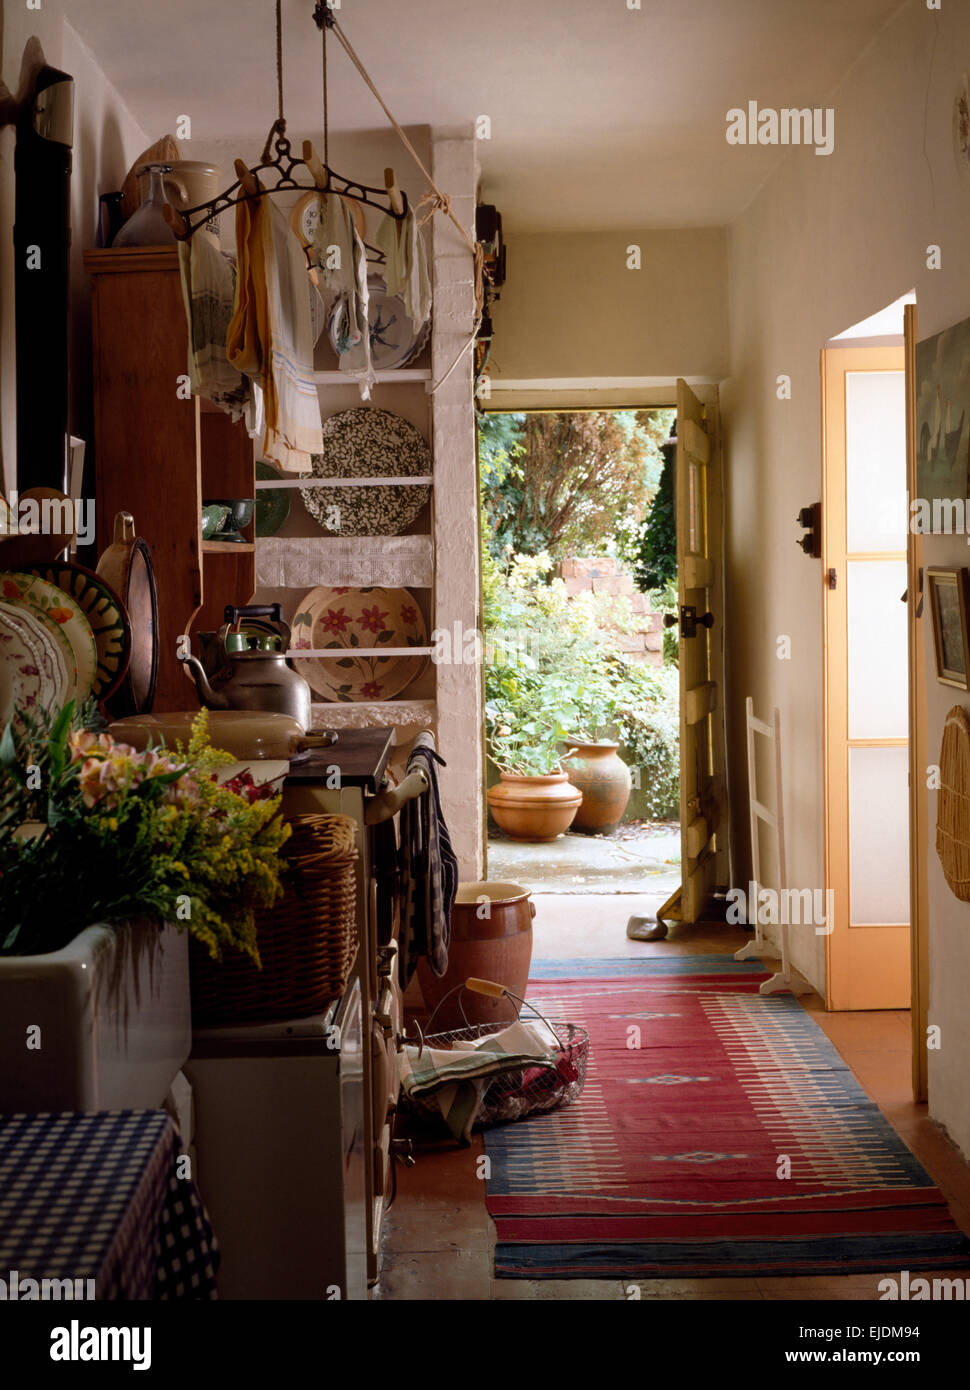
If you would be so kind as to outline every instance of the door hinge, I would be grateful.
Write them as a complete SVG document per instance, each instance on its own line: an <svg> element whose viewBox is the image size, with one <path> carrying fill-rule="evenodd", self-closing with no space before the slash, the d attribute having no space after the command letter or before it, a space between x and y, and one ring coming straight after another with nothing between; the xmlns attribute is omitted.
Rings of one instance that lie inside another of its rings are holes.
<svg viewBox="0 0 970 1390"><path fill-rule="evenodd" d="M826 583L828 588L834 591L837 587L837 570L833 567L827 568L826 577Z"/></svg>

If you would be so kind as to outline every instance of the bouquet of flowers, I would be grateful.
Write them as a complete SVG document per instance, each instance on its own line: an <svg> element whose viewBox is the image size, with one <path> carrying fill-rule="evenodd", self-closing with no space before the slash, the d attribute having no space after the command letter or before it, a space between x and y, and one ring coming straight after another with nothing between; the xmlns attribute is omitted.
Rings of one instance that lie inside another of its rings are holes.
<svg viewBox="0 0 970 1390"><path fill-rule="evenodd" d="M265 796L246 774L220 785L217 775L232 756L210 747L205 710L195 722L188 748L136 750L93 728L93 710L69 705L56 715L19 713L0 738L0 955L56 951L91 923L146 919L183 926L218 959L226 946L246 953L259 963L253 909L270 906L281 896L282 848L291 830L279 814L279 797Z"/></svg>

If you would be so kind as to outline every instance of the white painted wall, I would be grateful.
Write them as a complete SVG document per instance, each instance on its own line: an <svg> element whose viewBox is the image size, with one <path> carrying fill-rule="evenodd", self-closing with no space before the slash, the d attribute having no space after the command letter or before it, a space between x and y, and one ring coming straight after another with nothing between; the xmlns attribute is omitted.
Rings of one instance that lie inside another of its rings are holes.
<svg viewBox="0 0 970 1390"><path fill-rule="evenodd" d="M729 718L737 880L747 880L743 700L750 693L761 716L778 704L787 738L786 767L790 883L818 887L824 883L822 807L821 567L796 549L796 511L820 496L820 407L819 350L828 339L916 287L921 338L970 315L970 179L957 168L953 151L953 104L963 69L970 63L970 7L951 3L931 12L922 0L912 0L869 46L839 91L819 98L836 112L835 152L828 158L795 148L730 232L731 378L722 393L726 425ZM942 1028L942 1047L929 1053L929 1111L970 1154L970 1012L965 1004L970 973L970 906L954 899L943 880L930 834L930 1022ZM796 929L792 930L794 962L819 989L824 987L823 939ZM928 741L931 757L939 747L943 718L958 693L938 684L930 668ZM929 538L923 553L926 564L970 563L964 537ZM792 637L792 660L776 660L776 638L783 633ZM792 400L776 399L776 377L791 375ZM942 247L942 270L926 269L926 247ZM743 162L746 148L735 148L725 156ZM930 826L935 825L935 793L930 793Z"/></svg>
<svg viewBox="0 0 970 1390"><path fill-rule="evenodd" d="M3 7L2 79L13 92L17 89L22 53L28 39L35 34L41 41L47 62L68 72L75 80L75 117L72 204L71 310L70 327L72 348L71 431L92 443L90 317L90 283L82 262L82 252L96 244L99 194L119 188L129 167L149 141L101 69L92 53L53 6L34 11L10 2ZM0 131L0 276L6 292L0 297L0 484L5 492L14 485L16 458L16 397L13 282L14 132L11 126ZM43 408L43 363L37 364L38 408Z"/></svg>
<svg viewBox="0 0 970 1390"><path fill-rule="evenodd" d="M508 284L494 310L495 335L491 371L493 387L500 389L504 380L580 378L724 377L728 371L727 235L723 227L686 230L630 231L509 235L508 240ZM639 246L641 269L628 269L628 247Z"/></svg>

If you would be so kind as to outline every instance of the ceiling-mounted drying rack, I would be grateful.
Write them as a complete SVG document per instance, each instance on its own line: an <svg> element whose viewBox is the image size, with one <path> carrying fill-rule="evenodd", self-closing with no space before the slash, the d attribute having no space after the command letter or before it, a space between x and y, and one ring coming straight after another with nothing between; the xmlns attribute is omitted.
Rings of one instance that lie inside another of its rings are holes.
<svg viewBox="0 0 970 1390"><path fill-rule="evenodd" d="M302 158L296 156L286 135L286 120L284 115L281 0L276 0L276 40L278 115L270 128L259 164L249 168L241 158L234 161L237 181L214 198L182 211L168 205L162 212L178 240L187 240L230 207L277 193L291 191L331 194L373 207L396 221L403 221L409 210L407 196L397 185L393 169L386 168L384 190L339 175L328 164L329 127L328 123L326 39L327 30L335 25L329 5L317 3L313 17L322 34L324 159L319 159L310 140L303 140ZM384 263L384 253L364 242L370 260ZM307 169L312 182L300 182L294 176L294 170ZM264 185L260 176L274 170L277 176L272 184ZM312 264L310 248L305 248L308 263Z"/></svg>

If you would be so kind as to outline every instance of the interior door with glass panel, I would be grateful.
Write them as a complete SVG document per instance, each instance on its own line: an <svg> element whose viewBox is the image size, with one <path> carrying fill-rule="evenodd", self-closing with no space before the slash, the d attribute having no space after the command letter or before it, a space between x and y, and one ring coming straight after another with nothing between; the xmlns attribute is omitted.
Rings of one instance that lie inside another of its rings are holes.
<svg viewBox="0 0 970 1390"><path fill-rule="evenodd" d="M721 572L722 504L721 455L717 398L703 405L684 380L677 380L676 508L677 524L679 627L681 886L657 913L658 921L675 920L690 923L701 920L716 887L729 883L723 697L723 589Z"/></svg>
<svg viewBox="0 0 970 1390"><path fill-rule="evenodd" d="M907 589L906 396L903 348L830 348L822 353L824 460L823 474L825 713L825 783L826 886L833 891L833 916L826 942L828 1008L835 1010L908 1008L910 1003L909 796L909 712L907 609L903 599Z"/></svg>

